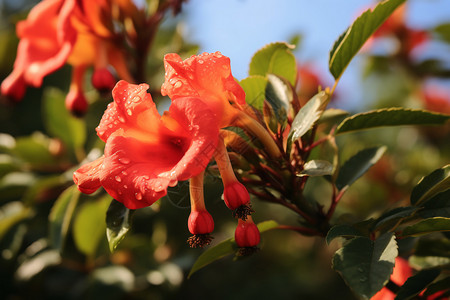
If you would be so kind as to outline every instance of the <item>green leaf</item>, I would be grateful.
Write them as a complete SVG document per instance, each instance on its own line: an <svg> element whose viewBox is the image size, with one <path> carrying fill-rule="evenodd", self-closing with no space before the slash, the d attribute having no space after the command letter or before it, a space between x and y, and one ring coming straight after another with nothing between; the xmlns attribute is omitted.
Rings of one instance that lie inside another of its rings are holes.
<svg viewBox="0 0 450 300"><path fill-rule="evenodd" d="M310 130L315 123L320 117L323 110L324 105L329 99L329 95L326 91L321 91L313 97L303 106L295 117L293 121L289 134L293 142L303 136L308 130Z"/></svg>
<svg viewBox="0 0 450 300"><path fill-rule="evenodd" d="M364 236L364 235L361 231L354 227L349 225L338 225L334 226L329 230L327 234L326 239L327 244L330 244L332 240L333 240L338 237L340 237L351 238Z"/></svg>
<svg viewBox="0 0 450 300"><path fill-rule="evenodd" d="M342 167L340 168L338 176L336 180L336 186L340 191L344 188L348 187L353 183L366 172L379 160L386 150L385 146L377 147L365 149L359 152L344 163Z"/></svg>
<svg viewBox="0 0 450 300"><path fill-rule="evenodd" d="M426 219L405 228L402 233L402 237L413 236L418 236L432 233L437 232L450 231L450 218L438 217Z"/></svg>
<svg viewBox="0 0 450 300"><path fill-rule="evenodd" d="M429 296L434 294L440 291L446 291L450 290L450 276L449 276L430 285L429 286L425 292L424 294L425 296Z"/></svg>
<svg viewBox="0 0 450 300"><path fill-rule="evenodd" d="M412 125L440 125L444 124L450 119L450 115L446 115L417 109L393 108L385 108L357 114L356 114L345 119L337 126L336 134L339 134L353 131L362 130L378 127L387 126Z"/></svg>
<svg viewBox="0 0 450 300"><path fill-rule="evenodd" d="M188 278L193 275L197 271L213 262L218 260L224 257L236 253L237 247L234 241L234 238L230 238L220 243L215 246L208 249L202 253L194 264L189 273ZM261 233L275 228L280 225L276 221L269 220L256 224L260 232Z"/></svg>
<svg viewBox="0 0 450 300"><path fill-rule="evenodd" d="M363 45L377 29L392 13L400 5L406 1L404 0L387 0L380 3L372 10L367 10L359 17L352 24L338 39L333 46L329 56L329 69L335 79L339 78L352 59Z"/></svg>
<svg viewBox="0 0 450 300"><path fill-rule="evenodd" d="M56 89L46 89L44 96L43 109L44 114L43 119L45 122L46 129L54 136L62 140L66 146L75 151L84 145L86 138L86 129L84 121L73 117L66 108L64 102L65 94Z"/></svg>
<svg viewBox="0 0 450 300"><path fill-rule="evenodd" d="M76 215L73 226L73 231L75 243L78 249L83 253L90 257L93 257L102 239L105 235L106 226L105 221L105 216L107 208L111 201L111 197L108 195L96 200L92 199L81 206Z"/></svg>
<svg viewBox="0 0 450 300"><path fill-rule="evenodd" d="M415 246L414 253L416 256L420 256L424 257L426 256L445 257L450 258L450 239L446 238L447 237L443 237L439 239L418 239Z"/></svg>
<svg viewBox="0 0 450 300"><path fill-rule="evenodd" d="M16 139L15 147L12 150L12 154L18 157L24 162L26 166L30 166L34 169L44 169L49 166L55 166L57 163L56 159L52 155L49 149L49 145L50 141L49 138L40 133L35 133L28 137L21 137Z"/></svg>
<svg viewBox="0 0 450 300"><path fill-rule="evenodd" d="M341 121L350 114L346 111L345 110L333 108L329 108L324 111L317 123L320 124L331 122L336 122Z"/></svg>
<svg viewBox="0 0 450 300"><path fill-rule="evenodd" d="M424 219L436 217L443 217L450 218L450 188L444 192L442 192L433 197L424 203L422 209L418 213L419 216Z"/></svg>
<svg viewBox="0 0 450 300"><path fill-rule="evenodd" d="M447 165L442 168L436 170L421 179L417 185L413 189L411 195L411 203L416 206L422 204L436 195L450 188L450 165Z"/></svg>
<svg viewBox="0 0 450 300"><path fill-rule="evenodd" d="M418 208L416 207L397 207L385 213L378 218L375 224L375 229L378 229L383 226L384 227L389 227L389 228L397 224L400 220L410 216L418 210Z"/></svg>
<svg viewBox="0 0 450 300"><path fill-rule="evenodd" d="M267 78L259 75L253 75L255 76L250 76L240 81L240 86L244 89L246 96L246 103L250 105L259 110L262 110L263 108L265 97L265 90L268 82Z"/></svg>
<svg viewBox="0 0 450 300"><path fill-rule="evenodd" d="M33 215L33 211L29 207L25 207L21 202L17 201L7 203L0 208L0 240L4 239L3 238L13 226L26 219L31 217Z"/></svg>
<svg viewBox="0 0 450 300"><path fill-rule="evenodd" d="M288 111L293 97L293 93L289 85L280 78L272 74L267 74L268 82L265 91L265 97L267 101L271 106L275 113L276 120L281 124L282 128L284 128L287 122L287 111Z"/></svg>
<svg viewBox="0 0 450 300"><path fill-rule="evenodd" d="M72 217L75 209L77 205L80 194L78 190L75 185L73 185L65 190L58 198L52 208L49 217L49 236L52 246L62 252L65 240Z"/></svg>
<svg viewBox="0 0 450 300"><path fill-rule="evenodd" d="M392 233L387 233L382 235L374 241L365 237L357 237L351 240L343 247L336 252L333 258L333 268L338 271L349 286L354 292L364 299L368 299L380 290L388 281L393 269L398 252L395 237Z"/></svg>
<svg viewBox="0 0 450 300"><path fill-rule="evenodd" d="M310 161L309 161L304 164L304 168L298 176L317 176L332 175L333 173L333 166L330 162L323 160L312 160Z"/></svg>
<svg viewBox="0 0 450 300"><path fill-rule="evenodd" d="M411 255L408 261L411 267L412 267L416 269L422 269L438 267L446 266L450 265L450 258L445 257L433 256L429 256L423 257L421 256Z"/></svg>
<svg viewBox="0 0 450 300"><path fill-rule="evenodd" d="M438 34L437 35L440 39L448 43L450 43L450 23L445 23L447 24L442 24L438 25L433 31Z"/></svg>
<svg viewBox="0 0 450 300"><path fill-rule="evenodd" d="M258 75L265 76L269 74L273 74L286 79L293 85L295 84L297 69L295 58L291 51L295 47L286 43L276 42L278 43L272 43L267 45L255 53L250 62L249 75Z"/></svg>
<svg viewBox="0 0 450 300"><path fill-rule="evenodd" d="M406 300L411 299L417 295L436 279L440 273L440 269L426 269L420 271L416 274L407 279L407 280L401 287L397 293L395 300Z"/></svg>
<svg viewBox="0 0 450 300"><path fill-rule="evenodd" d="M130 220L131 216L133 215L134 211L127 208L121 203L113 199L106 213L107 237L109 243L110 251L114 252L118 245L123 239L131 227Z"/></svg>

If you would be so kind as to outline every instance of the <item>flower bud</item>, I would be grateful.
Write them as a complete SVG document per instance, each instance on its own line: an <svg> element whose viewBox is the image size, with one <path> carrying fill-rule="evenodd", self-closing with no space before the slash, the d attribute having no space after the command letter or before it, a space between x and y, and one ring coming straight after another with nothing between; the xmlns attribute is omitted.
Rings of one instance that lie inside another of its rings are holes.
<svg viewBox="0 0 450 300"><path fill-rule="evenodd" d="M114 87L117 81L113 74L111 72L108 68L96 68L93 73L91 80L94 88L101 92L107 92L111 91Z"/></svg>
<svg viewBox="0 0 450 300"><path fill-rule="evenodd" d="M83 116L86 112L88 108L88 103L86 98L82 90L76 89L71 89L67 95L65 101L66 108L74 115L78 117L79 117Z"/></svg>
<svg viewBox="0 0 450 300"><path fill-rule="evenodd" d="M250 202L250 198L249 194L247 190L243 184L242 184L237 180L225 185L224 190L224 201L227 207L231 210L233 210L233 216L237 217L244 220L253 212Z"/></svg>
<svg viewBox="0 0 450 300"><path fill-rule="evenodd" d="M200 234L207 234L211 233L214 229L214 222L212 216L205 210L202 210L198 211L192 211L189 217L188 222L188 226L190 233L195 235Z"/></svg>
<svg viewBox="0 0 450 300"><path fill-rule="evenodd" d="M241 248L239 252L240 255L247 255L255 252L260 241L260 233L257 227L252 220L250 216L245 221L241 219L238 220L238 225L235 231L235 240L237 245Z"/></svg>
<svg viewBox="0 0 450 300"><path fill-rule="evenodd" d="M24 96L26 91L26 87L25 82L22 76L14 74L14 72L4 80L1 85L1 94L16 102L21 101Z"/></svg>

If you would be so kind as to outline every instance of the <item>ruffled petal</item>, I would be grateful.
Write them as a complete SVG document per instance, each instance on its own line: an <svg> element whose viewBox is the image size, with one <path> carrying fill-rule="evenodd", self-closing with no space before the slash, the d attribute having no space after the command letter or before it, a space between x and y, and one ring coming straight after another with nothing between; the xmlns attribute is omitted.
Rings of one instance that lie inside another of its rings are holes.
<svg viewBox="0 0 450 300"><path fill-rule="evenodd" d="M126 131L130 131L130 135L141 133L142 135L146 135L146 139L154 139L162 125L161 118L151 97L151 95L146 92L149 87L146 83L138 85L130 84L123 80L117 83L112 92L114 102L110 103L102 118L100 123L96 130L99 137L105 142L111 134L118 130Z"/></svg>
<svg viewBox="0 0 450 300"><path fill-rule="evenodd" d="M208 95L214 95L219 98L225 100L233 100L240 104L245 104L245 94L242 89L232 76L230 64L230 59L219 52L214 53L203 53L202 55L192 56L184 61L175 53L165 55L166 80L162 87L162 91L163 95L169 95L171 99L182 96L195 96L194 90L199 96Z"/></svg>
<svg viewBox="0 0 450 300"><path fill-rule="evenodd" d="M75 7L75 0L66 1L58 0L47 0L41 2L32 9L28 17L25 21L19 22L17 26L17 33L20 39L14 69L22 73L26 83L36 87L40 86L44 77L58 69L65 63L76 41L76 31L71 25L70 16Z"/></svg>
<svg viewBox="0 0 450 300"><path fill-rule="evenodd" d="M245 104L245 93L232 76L229 58L217 52L212 54L206 53L197 56L193 56L183 61L178 54L167 54L164 59L166 72L165 75L165 81L161 88L162 95L167 95L173 100L182 97L198 97L202 99L217 116L221 121L221 127L229 125L230 122L236 111L230 104L230 101L241 105Z"/></svg>
<svg viewBox="0 0 450 300"><path fill-rule="evenodd" d="M77 186L80 191L87 194L90 194L94 192L101 186L100 179L99 175L100 175L101 168L104 158L103 156L81 167L73 173L73 178L74 182Z"/></svg>

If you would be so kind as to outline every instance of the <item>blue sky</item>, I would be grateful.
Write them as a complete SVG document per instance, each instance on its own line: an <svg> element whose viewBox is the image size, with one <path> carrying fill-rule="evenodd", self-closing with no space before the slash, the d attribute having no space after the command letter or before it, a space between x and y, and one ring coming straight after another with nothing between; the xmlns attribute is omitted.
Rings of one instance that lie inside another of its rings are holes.
<svg viewBox="0 0 450 300"><path fill-rule="evenodd" d="M351 23L361 12L374 4L374 0L226 0L189 0L184 6L184 16L187 21L184 32L188 40L199 44L202 51L211 52L220 51L231 58L233 75L239 80L247 77L248 65L254 52L269 42L286 41L295 34L299 33L303 35L303 40L299 48L295 53L300 63L311 62L320 70L328 83L332 84L332 79L327 70L328 53L335 40ZM450 0L409 0L408 21L412 27L429 28L443 22L450 22ZM358 64L356 59L351 65L342 78L339 87L344 90L349 89L357 75L356 69Z"/></svg>

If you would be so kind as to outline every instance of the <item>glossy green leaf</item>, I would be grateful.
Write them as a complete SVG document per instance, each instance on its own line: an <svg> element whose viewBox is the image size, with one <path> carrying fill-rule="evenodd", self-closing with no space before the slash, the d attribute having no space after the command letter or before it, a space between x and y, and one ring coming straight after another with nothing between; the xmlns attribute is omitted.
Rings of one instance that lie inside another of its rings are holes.
<svg viewBox="0 0 450 300"><path fill-rule="evenodd" d="M316 122L320 117L323 110L324 105L329 99L329 95L326 91L321 91L312 98L303 106L295 117L293 121L289 135L293 141L297 140L301 137L308 131L309 131Z"/></svg>
<svg viewBox="0 0 450 300"><path fill-rule="evenodd" d="M304 165L304 169L296 176L320 176L329 175L333 174L333 166L330 162L323 160L313 160L306 162Z"/></svg>
<svg viewBox="0 0 450 300"><path fill-rule="evenodd" d="M450 258L450 240L444 236L443 237L417 239L417 241L415 244L414 254L417 256L421 256L425 257L426 256L445 257Z"/></svg>
<svg viewBox="0 0 450 300"><path fill-rule="evenodd" d="M189 273L188 278L196 272L202 268L224 257L236 253L237 247L234 241L234 238L230 238L220 243L215 246L208 249L201 254L194 264ZM259 228L260 233L276 228L279 224L275 221L269 220L270 221L265 221L257 224L258 230Z"/></svg>
<svg viewBox="0 0 450 300"><path fill-rule="evenodd" d="M21 202L17 201L13 201L6 204L0 207L0 241L7 233L13 226L26 219L32 216L33 212L31 208L24 206Z"/></svg>
<svg viewBox="0 0 450 300"><path fill-rule="evenodd" d="M414 205L420 205L422 204L436 195L450 188L450 165L447 165L442 168L436 170L421 179L417 185L413 189L411 195L411 203Z"/></svg>
<svg viewBox="0 0 450 300"><path fill-rule="evenodd" d="M110 251L114 252L118 245L123 239L131 227L131 218L134 212L134 211L127 208L121 203L113 199L111 202L106 214L106 223L107 227L106 231L107 237L109 243Z"/></svg>
<svg viewBox="0 0 450 300"><path fill-rule="evenodd" d="M424 256L426 257L421 256L411 255L408 261L411 267L417 269L424 269L437 267L441 267L450 265L450 258L446 257L432 256Z"/></svg>
<svg viewBox="0 0 450 300"><path fill-rule="evenodd" d="M54 166L57 162L55 158L51 153L49 149L49 145L50 141L49 138L40 133L35 133L30 136L17 138L16 141L15 146L12 150L12 154L19 158L25 165L39 170Z"/></svg>
<svg viewBox="0 0 450 300"><path fill-rule="evenodd" d="M106 237L105 230L106 230L105 217L107 209L111 201L111 197L108 195L96 200L92 199L82 205L75 216L73 227L73 233L76 246L80 251L88 256L93 257L103 237Z"/></svg>
<svg viewBox="0 0 450 300"><path fill-rule="evenodd" d="M391 229L391 227L396 225L398 222L405 218L410 216L418 210L418 208L416 207L397 207L385 213L378 218L375 224L375 229L378 229L382 227Z"/></svg>
<svg viewBox="0 0 450 300"><path fill-rule="evenodd" d="M438 217L426 219L405 228L402 233L402 237L413 236L418 236L431 233L438 232L450 231L450 218Z"/></svg>
<svg viewBox="0 0 450 300"><path fill-rule="evenodd" d="M329 56L329 68L331 73L335 79L339 78L354 56L369 38L377 29L392 13L400 5L406 1L404 0L387 0L380 3L372 10L370 9L366 11L359 17L352 24L338 39L333 46Z"/></svg>
<svg viewBox="0 0 450 300"><path fill-rule="evenodd" d="M340 168L338 176L336 180L336 185L339 190L348 187L356 181L360 177L369 170L369 168L375 164L379 160L386 150L385 146L377 147L365 149L359 152L344 163L342 167Z"/></svg>
<svg viewBox="0 0 450 300"><path fill-rule="evenodd" d="M385 108L357 114L356 114L345 119L337 126L336 134L340 134L353 131L364 130L372 128L387 126L414 125L440 125L444 124L450 119L450 115L446 115L417 109L393 108Z"/></svg>
<svg viewBox="0 0 450 300"><path fill-rule="evenodd" d="M244 89L246 96L246 103L250 105L259 110L262 110L263 108L265 97L265 92L266 86L268 81L266 77L258 75L254 75L246 78L240 81L240 86Z"/></svg>
<svg viewBox="0 0 450 300"><path fill-rule="evenodd" d="M52 208L49 217L49 236L52 246L62 252L63 246L74 211L77 205L80 194L78 190L75 185L73 185L65 190L58 198Z"/></svg>
<svg viewBox="0 0 450 300"><path fill-rule="evenodd" d="M289 84L285 82L280 78L272 74L267 74L268 82L265 91L265 97L267 101L271 106L275 114L276 121L284 128L287 123L287 113L289 109L293 96L293 92Z"/></svg>
<svg viewBox="0 0 450 300"><path fill-rule="evenodd" d="M86 129L85 124L82 120L72 116L65 106L65 94L56 89L47 89L44 95L43 108L45 126L49 133L63 141L65 145L74 150L81 148L84 144L86 139Z"/></svg>
<svg viewBox="0 0 450 300"><path fill-rule="evenodd" d="M433 197L424 203L423 203L422 207L418 213L419 216L424 219L436 217L443 217L450 218L450 188L444 192L442 192Z"/></svg>
<svg viewBox="0 0 450 300"><path fill-rule="evenodd" d="M326 239L327 244L330 244L332 240L333 240L338 237L351 238L364 236L364 235L361 231L354 227L349 225L338 225L334 226L329 230L327 234Z"/></svg>
<svg viewBox="0 0 450 300"><path fill-rule="evenodd" d="M333 258L333 268L338 271L349 286L354 292L362 298L368 299L380 290L388 281L393 269L398 252L395 237L392 233L387 233L382 235L374 241L365 237L357 237L351 240L343 247L336 252Z"/></svg>
<svg viewBox="0 0 450 300"><path fill-rule="evenodd" d="M295 58L291 51L295 47L286 43L276 42L278 43L272 43L267 45L255 53L250 62L249 75L258 75L265 76L269 74L273 74L286 79L293 85L295 84L297 69Z"/></svg>
<svg viewBox="0 0 450 300"><path fill-rule="evenodd" d="M430 284L435 280L440 273L440 269L426 269L420 271L416 274L407 279L407 281L402 285L397 293L395 300L407 300L411 299L416 296Z"/></svg>

